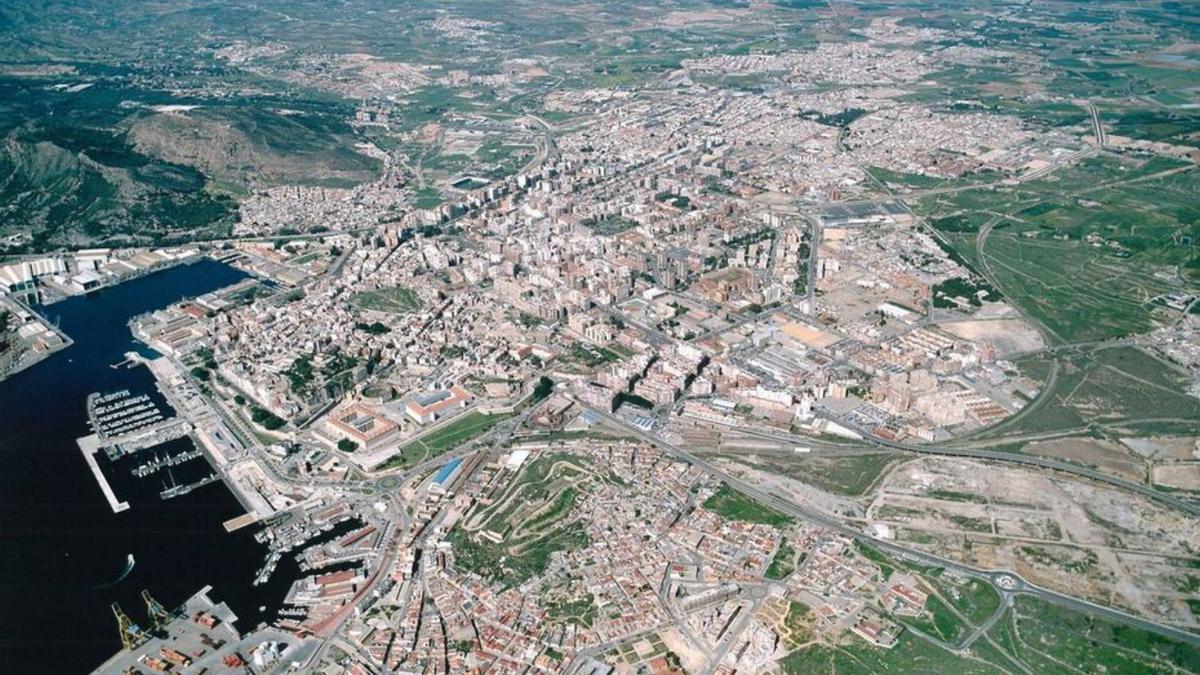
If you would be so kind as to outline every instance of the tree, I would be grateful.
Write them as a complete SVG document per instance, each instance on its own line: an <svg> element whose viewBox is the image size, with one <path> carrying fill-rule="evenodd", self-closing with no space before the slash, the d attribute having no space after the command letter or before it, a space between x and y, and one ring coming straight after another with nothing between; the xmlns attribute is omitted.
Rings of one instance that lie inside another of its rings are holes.
<svg viewBox="0 0 1200 675"><path fill-rule="evenodd" d="M550 395L554 387L554 382L549 378L543 375L539 380L533 392L533 401L535 402L543 400Z"/></svg>
<svg viewBox="0 0 1200 675"><path fill-rule="evenodd" d="M337 442L337 447L341 452L352 453L357 450L358 444L351 440L343 438Z"/></svg>

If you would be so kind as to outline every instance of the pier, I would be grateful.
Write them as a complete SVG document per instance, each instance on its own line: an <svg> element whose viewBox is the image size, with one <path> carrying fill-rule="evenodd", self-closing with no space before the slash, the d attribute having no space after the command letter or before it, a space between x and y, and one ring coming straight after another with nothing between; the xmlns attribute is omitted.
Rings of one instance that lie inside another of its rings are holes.
<svg viewBox="0 0 1200 675"><path fill-rule="evenodd" d="M110 507L115 514L130 509L128 502L119 501L101 470L94 455L102 448L98 435L93 434L88 436L77 439L77 443L83 455Z"/></svg>
<svg viewBox="0 0 1200 675"><path fill-rule="evenodd" d="M178 485L174 485L163 489L160 493L160 498L164 500L188 494L192 491L199 488L221 480L220 476L216 473L213 473L208 476L188 484Z"/></svg>
<svg viewBox="0 0 1200 675"><path fill-rule="evenodd" d="M203 456L202 452L198 450L193 450L160 458L156 455L155 459L142 464L131 470L132 475L141 478L148 476L160 470L165 467L173 467Z"/></svg>

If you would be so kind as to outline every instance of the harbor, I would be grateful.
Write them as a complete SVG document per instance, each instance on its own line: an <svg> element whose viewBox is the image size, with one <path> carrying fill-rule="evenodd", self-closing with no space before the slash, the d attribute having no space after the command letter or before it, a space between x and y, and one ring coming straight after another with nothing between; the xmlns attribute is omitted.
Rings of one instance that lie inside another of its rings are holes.
<svg viewBox="0 0 1200 675"><path fill-rule="evenodd" d="M139 624L143 623L141 589L150 589L166 607L182 605L198 589L211 585L208 595L216 604L225 603L247 630L274 617L296 571L287 559L266 584L251 586L268 548L254 540L254 526L228 531L223 523L249 524L245 509L222 484L211 484L172 499L160 499L166 467L141 479L132 473L139 465L197 450L185 421L162 399L152 373L145 367L117 367L129 352L150 353L131 337L128 320L176 301L225 288L247 277L236 269L206 259L37 309L75 342L0 383L0 409L4 410L5 432L0 438L0 491L7 496L0 504L0 526L8 535L0 572L7 579L4 605L23 609L0 617L0 627L16 647L6 651L5 672L90 672L121 648L111 604L117 601ZM89 395L128 391L130 400L145 394L160 408L162 419L104 439L97 436L86 411ZM198 457L170 467L180 485L212 475L208 460ZM60 634L73 636L71 649L57 650L48 662L44 642L49 624ZM208 672L226 672L218 660ZM102 450L119 444L113 458ZM187 533L183 536L158 536L154 533Z"/></svg>

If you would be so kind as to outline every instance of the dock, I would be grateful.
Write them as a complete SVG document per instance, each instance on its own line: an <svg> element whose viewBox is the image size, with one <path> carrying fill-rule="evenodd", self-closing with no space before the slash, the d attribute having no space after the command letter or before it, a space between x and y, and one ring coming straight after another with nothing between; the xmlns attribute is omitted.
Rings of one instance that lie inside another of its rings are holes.
<svg viewBox="0 0 1200 675"><path fill-rule="evenodd" d="M129 509L130 505L126 502L119 501L101 470L95 456L101 449L101 442L96 433L80 438L76 441L83 455L110 507L114 513L119 513Z"/></svg>
<svg viewBox="0 0 1200 675"><path fill-rule="evenodd" d="M251 512L229 519L222 524L227 532L233 532L255 523L259 520L257 514Z"/></svg>
<svg viewBox="0 0 1200 675"><path fill-rule="evenodd" d="M151 475L165 467L171 467L179 465L204 456L202 452L198 450L187 451L174 455L169 455L159 458L156 453L155 458L138 466L131 470L132 475L141 478Z"/></svg>
<svg viewBox="0 0 1200 675"><path fill-rule="evenodd" d="M199 488L221 480L220 476L215 472L207 476L191 483L180 485L173 485L163 489L160 493L160 499L165 500L188 494L192 491Z"/></svg>

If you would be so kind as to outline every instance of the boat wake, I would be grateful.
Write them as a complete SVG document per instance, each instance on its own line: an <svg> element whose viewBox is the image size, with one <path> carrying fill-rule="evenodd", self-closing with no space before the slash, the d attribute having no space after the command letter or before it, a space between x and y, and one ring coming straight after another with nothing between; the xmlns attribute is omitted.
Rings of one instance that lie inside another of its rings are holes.
<svg viewBox="0 0 1200 675"><path fill-rule="evenodd" d="M90 590L100 590L113 587L128 577L134 568L135 564L135 560L133 554L128 554L125 567L121 574L114 580L110 582L94 586Z"/></svg>

